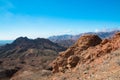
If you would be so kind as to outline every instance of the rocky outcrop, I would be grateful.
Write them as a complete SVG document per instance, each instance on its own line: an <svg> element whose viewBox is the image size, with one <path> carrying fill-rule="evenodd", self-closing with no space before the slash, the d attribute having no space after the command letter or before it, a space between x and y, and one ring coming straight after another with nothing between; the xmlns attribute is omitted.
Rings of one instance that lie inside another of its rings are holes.
<svg viewBox="0 0 120 80"><path fill-rule="evenodd" d="M52 64L51 64L53 68L53 72L56 73L56 72L60 72L62 70L59 70L59 68L62 69L61 68L65 70L66 69L69 67L70 68L76 67L79 62L79 65L88 64L92 62L96 59L107 54L120 48L120 32L117 33L112 37L113 38L101 40L97 35L85 35L81 36L79 40L71 47L69 48L65 51L60 53L58 57L57 56L56 60L54 60Z"/></svg>
<svg viewBox="0 0 120 80"><path fill-rule="evenodd" d="M90 47L95 46L99 44L101 44L99 43L103 40L96 35L90 35L88 34L86 35L81 36L79 40L75 43L74 47L76 48L77 47L81 49L81 50L85 50Z"/></svg>
<svg viewBox="0 0 120 80"><path fill-rule="evenodd" d="M59 57L55 60L54 60L52 65L53 67L53 72L56 73L54 72L59 72L59 67L65 69L63 68L68 68L67 64L68 65L71 67L75 67L79 61L79 59L81 59L80 55L79 57L78 55L82 53L82 51L86 50L87 48L95 46L101 43L102 40L96 35L84 35L81 37L80 38L72 47L68 48L65 52L61 52L59 55Z"/></svg>
<svg viewBox="0 0 120 80"><path fill-rule="evenodd" d="M67 66L68 68L72 68L76 66L78 63L80 59L78 56L73 55L69 57L68 57L67 61L68 65Z"/></svg>

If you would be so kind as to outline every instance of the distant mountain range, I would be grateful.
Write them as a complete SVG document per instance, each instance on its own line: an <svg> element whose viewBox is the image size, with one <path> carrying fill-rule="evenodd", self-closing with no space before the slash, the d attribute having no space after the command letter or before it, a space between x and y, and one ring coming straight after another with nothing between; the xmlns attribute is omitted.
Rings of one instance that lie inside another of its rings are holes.
<svg viewBox="0 0 120 80"><path fill-rule="evenodd" d="M47 39L51 40L53 42L60 44L61 46L68 47L74 44L80 37L81 36L85 34L95 34L99 36L100 38L105 39L103 38L108 38L112 36L114 35L112 34L114 34L119 31L120 31L120 30L112 30L114 31L102 32L91 32L83 33L76 35L64 35L52 36Z"/></svg>
<svg viewBox="0 0 120 80"><path fill-rule="evenodd" d="M48 53L50 52L48 51L53 51L57 53L57 52L65 50L65 48L60 46L56 43L54 43L47 39L41 38L33 39L29 39L26 37L20 37L18 38L10 44L6 44L6 45L0 47L0 57L11 57L9 56L14 57L12 56L18 57L25 54L26 55L25 53L35 53L39 55L42 55L42 53L47 53L44 51L48 50L47 54ZM20 54L19 56L17 55ZM18 56L15 56L16 55Z"/></svg>
<svg viewBox="0 0 120 80"><path fill-rule="evenodd" d="M55 43L57 43L62 46L67 47L67 48L76 42L80 37L81 36L85 34L95 34L99 36L100 38L105 39L103 38L108 38L112 36L113 36L113 34L119 31L120 31L120 30L112 30L114 31L102 32L93 32L81 33L77 35L71 35L73 34L69 35L71 34L67 35L68 34L63 35L53 36L48 37L49 40ZM0 40L0 46L7 44L9 44L13 42L13 40Z"/></svg>
<svg viewBox="0 0 120 80"><path fill-rule="evenodd" d="M0 75L0 80L4 80L5 79L1 79L1 78L8 77L8 78L10 77L19 70L26 69L24 70L30 69L34 69L39 68L39 70L44 68L45 69L48 65L48 63L56 57L60 51L62 51L66 50L66 48L61 46L56 43L54 43L47 39L41 38L34 39L30 39L26 37L20 37L18 38L11 43L10 41L9 44L6 44L2 46L0 46ZM6 79L9 80L11 79ZM4 40L3 42L5 42ZM6 43L8 43L7 41Z"/></svg>

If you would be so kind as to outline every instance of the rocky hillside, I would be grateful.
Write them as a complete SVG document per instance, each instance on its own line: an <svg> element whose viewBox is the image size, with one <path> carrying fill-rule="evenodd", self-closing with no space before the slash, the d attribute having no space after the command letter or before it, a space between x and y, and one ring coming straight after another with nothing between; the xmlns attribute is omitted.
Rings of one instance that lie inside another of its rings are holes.
<svg viewBox="0 0 120 80"><path fill-rule="evenodd" d="M11 58L15 57L19 57L22 56L22 57L26 55L29 55L27 54L25 53L34 53L34 55L42 55L42 54L45 50L52 51L57 52L55 53L65 50L65 48L58 45L59 44L54 43L47 39L39 38L32 40L34 39L29 39L26 37L20 37L16 39L13 43L5 45L5 46L0 47L0 57L2 58L6 57L4 58L9 57L13 57ZM43 55L45 55L44 53Z"/></svg>
<svg viewBox="0 0 120 80"><path fill-rule="evenodd" d="M108 39L102 39L96 35L91 35L89 34L81 36L74 45L69 48L65 51L59 53L59 55L55 60L50 63L50 66L52 66L51 70L53 71L48 70L44 70L40 71L41 70L35 71L25 70L24 72L20 72L14 75L11 79L12 80L48 80L120 80L120 32L118 32L112 37Z"/></svg>
<svg viewBox="0 0 120 80"><path fill-rule="evenodd" d="M119 51L115 52L113 51L119 50L120 46L120 32L118 33L116 33L112 38L108 39L101 40L97 35L85 35L81 37L80 38L76 43L65 51L60 53L58 57L54 60L52 64L51 64L53 68L53 73L62 72L63 72L63 75L61 75L63 78L64 72L66 76L64 76L65 80L94 80L92 79L99 80L109 80L110 77L110 80L119 80L120 78L120 64L119 66L120 58L120 53ZM57 78L52 80L62 80L62 78L58 77L60 78L55 77ZM74 72L72 74L70 71L70 73L66 72L70 70ZM74 73L77 73L78 77L77 75L76 77ZM104 74L104 76L102 75L99 74ZM71 75L74 75L72 78ZM103 71L100 70L102 69ZM104 69L105 68L107 69Z"/></svg>
<svg viewBox="0 0 120 80"><path fill-rule="evenodd" d="M49 70L48 64L58 55L58 52L66 50L66 48L62 47L55 43L54 43L47 39L39 38L32 40L34 39L29 39L26 37L21 37L17 38L14 42L13 40L13 43L5 45L0 47L0 80L4 78L9 78L6 80L10 80L8 79L14 75L12 74L14 74L19 71L30 70L36 70L40 69L38 70L46 69L48 68Z"/></svg>
<svg viewBox="0 0 120 80"><path fill-rule="evenodd" d="M102 40L96 35L85 35L81 37L72 47L68 48L65 52L61 52L59 55L59 57L57 57L57 59L53 61L53 71L54 73L59 72L59 67L62 68L67 68L69 63L72 64L68 66L71 67L75 67L79 61L80 59L84 59L84 56L88 54L86 53L82 54L82 52L87 50L88 48L93 47L101 43ZM68 61L73 59L71 58L75 59L76 62L74 63L73 61L73 64ZM85 59L84 61L86 61ZM77 56L78 55L80 56Z"/></svg>

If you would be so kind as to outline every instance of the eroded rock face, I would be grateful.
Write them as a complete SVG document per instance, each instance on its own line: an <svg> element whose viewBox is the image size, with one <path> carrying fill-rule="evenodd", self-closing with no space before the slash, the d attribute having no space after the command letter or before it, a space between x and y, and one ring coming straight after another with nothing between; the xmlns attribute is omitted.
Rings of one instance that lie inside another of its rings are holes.
<svg viewBox="0 0 120 80"><path fill-rule="evenodd" d="M81 57L76 55L81 54L81 52L85 50L90 47L95 46L101 43L102 40L96 35L84 35L82 36L81 36L79 40L71 47L69 48L65 51L60 53L58 58L57 59L53 61L52 68L53 66L53 72L55 73L60 71L62 71L58 69L60 68L61 70L61 68L66 69L64 68L68 68L68 66L71 67L71 68L76 66L79 61L80 58Z"/></svg>
<svg viewBox="0 0 120 80"><path fill-rule="evenodd" d="M7 44L0 47L0 70L4 70L2 71L0 71L0 77L12 77L13 74L17 74L15 73L18 72L14 67L21 67L19 68L26 70L27 72L28 68L38 69L42 70L40 69L45 69L48 64L57 56L58 52L66 50L66 48L59 45L50 41L50 40L42 38L32 39L30 39L26 37L20 37L18 38L10 44ZM24 67L28 66L27 67L27 68ZM20 74L23 72L19 73Z"/></svg>
<svg viewBox="0 0 120 80"><path fill-rule="evenodd" d="M71 47L69 48L65 51L60 53L58 57L58 59L57 57L55 61L54 59L52 66L53 66L53 72L59 72L62 71L58 69L60 68L61 70L61 68L65 70L66 69L69 67L69 68L73 68L77 66L76 65L79 63L80 65L85 64L89 64L99 57L103 56L107 54L120 48L120 32L117 33L112 37L113 38L101 40L97 35L85 35L81 36L79 40Z"/></svg>
<svg viewBox="0 0 120 80"><path fill-rule="evenodd" d="M68 66L70 68L75 67L78 63L80 59L78 56L74 55L70 56L67 60Z"/></svg>

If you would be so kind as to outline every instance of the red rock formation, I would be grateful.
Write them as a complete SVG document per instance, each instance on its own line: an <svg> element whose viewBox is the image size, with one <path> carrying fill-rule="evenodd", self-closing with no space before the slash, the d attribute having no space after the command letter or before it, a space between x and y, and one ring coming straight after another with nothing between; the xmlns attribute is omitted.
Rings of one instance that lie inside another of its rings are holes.
<svg viewBox="0 0 120 80"><path fill-rule="evenodd" d="M68 63L68 67L71 68L76 66L80 59L78 56L72 55L73 56L68 57L67 62Z"/></svg>
<svg viewBox="0 0 120 80"><path fill-rule="evenodd" d="M68 66L69 64L69 69L71 66L71 68L75 67L78 63L82 65L83 64L88 64L95 60L96 58L106 55L106 54L116 50L120 48L120 32L117 33L112 37L113 38L101 40L97 35L84 35L81 37L80 38L73 46L69 48L65 51L59 54L58 58L55 60L54 60L52 64L54 74L55 73L61 71L60 69L59 71L59 68L66 69L68 68L67 64Z"/></svg>
<svg viewBox="0 0 120 80"><path fill-rule="evenodd" d="M81 52L85 50L90 47L95 46L99 44L101 43L99 42L103 41L96 35L84 35L81 37L80 38L72 47L68 48L65 52L61 52L59 55L59 57L55 60L54 60L52 65L54 74L55 72L59 72L59 67L66 68L67 68L67 65L70 65L70 67L75 67L79 61L80 57L76 56L82 53Z"/></svg>

